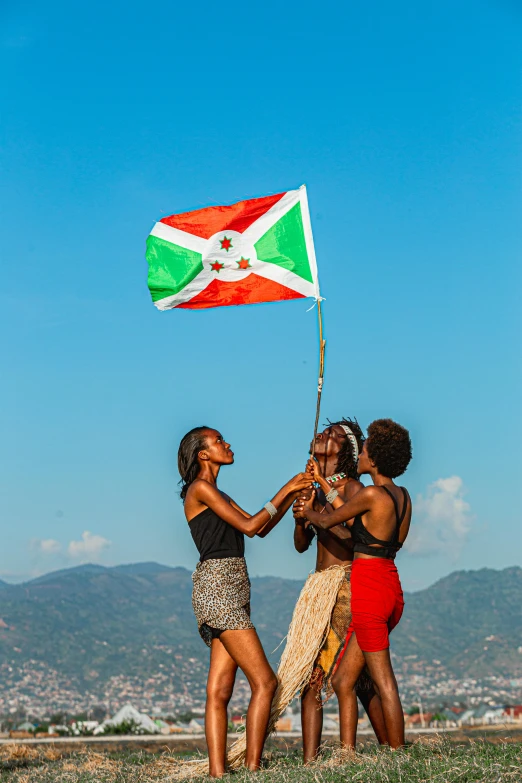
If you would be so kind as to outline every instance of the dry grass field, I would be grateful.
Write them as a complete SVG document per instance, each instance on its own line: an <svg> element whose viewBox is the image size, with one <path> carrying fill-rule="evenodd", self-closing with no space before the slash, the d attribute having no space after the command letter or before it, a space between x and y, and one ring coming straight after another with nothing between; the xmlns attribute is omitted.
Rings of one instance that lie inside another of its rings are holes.
<svg viewBox="0 0 522 783"><path fill-rule="evenodd" d="M244 771L233 774L233 779L239 783L250 781L260 783L340 783L349 780L359 783L460 783L519 783L522 779L522 743L498 736L492 739L450 740L446 738L421 739L399 752L382 751L373 744L361 745L357 753L349 755L332 745L326 747L322 758L312 766L303 768L298 750L273 748L268 752L264 770L255 774ZM148 783L188 779L184 774L183 756L170 749L153 753L148 750L128 748L102 751L85 747L67 750L62 747L18 745L14 744L0 747L0 782L7 783ZM205 777L197 781L210 780Z"/></svg>

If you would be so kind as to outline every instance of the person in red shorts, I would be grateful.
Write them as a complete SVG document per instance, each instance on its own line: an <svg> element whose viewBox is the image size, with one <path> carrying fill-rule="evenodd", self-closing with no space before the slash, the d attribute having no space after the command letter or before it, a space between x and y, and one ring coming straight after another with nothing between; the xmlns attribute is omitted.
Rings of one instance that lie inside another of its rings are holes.
<svg viewBox="0 0 522 783"><path fill-rule="evenodd" d="M358 461L358 475L370 474L374 485L362 489L343 505L327 514L316 513L312 507L313 499L298 498L294 507L294 516L300 516L316 527L326 530L339 524L344 524L350 529L354 546L354 560L351 577L352 603L352 621L347 635L344 654L332 681L339 699L341 722L341 742L344 742L342 713L344 698L348 702L360 674L365 664L380 695L389 744L393 749L404 745L404 716L389 651L389 634L400 620L404 607L403 594L399 577L394 561L396 553L402 546L408 534L411 520L411 501L406 489L395 484L393 479L404 473L411 459L411 440L407 430L390 419L379 419L369 425L368 434ZM311 460L309 469L315 471L315 463Z"/></svg>

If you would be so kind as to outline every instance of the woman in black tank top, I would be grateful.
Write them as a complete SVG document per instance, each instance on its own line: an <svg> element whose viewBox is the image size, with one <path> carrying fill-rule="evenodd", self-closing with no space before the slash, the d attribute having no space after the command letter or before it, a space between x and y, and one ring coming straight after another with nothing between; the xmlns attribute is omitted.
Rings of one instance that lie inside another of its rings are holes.
<svg viewBox="0 0 522 783"><path fill-rule="evenodd" d="M256 514L251 515L241 509L229 496L218 490L217 479L221 467L234 463L233 452L217 430L205 426L192 429L182 440L177 454L182 486L181 492L185 513L200 559L193 576L193 606L201 636L211 650L205 717L205 727L209 758L209 772L212 777L222 777L226 768L227 706L231 698L238 666L244 672L252 689L252 695L247 714L245 766L254 771L259 768L269 718L271 702L277 686L277 680L268 662L250 617L250 583L244 557L244 536L266 536L281 519L302 490L311 486L312 479L309 473L299 474L291 480Z"/></svg>
<svg viewBox="0 0 522 783"><path fill-rule="evenodd" d="M380 695L389 744L394 748L404 745L404 723L403 712L389 653L389 634L399 621L404 607L403 594L394 560L408 533L411 519L411 502L406 490L394 484L393 479L404 473L411 459L411 443L408 431L388 418L372 422L368 429L368 438L359 457L358 474L370 474L374 486L363 488L348 501L327 515L313 512L313 499L306 501L300 498L294 508L294 514L306 519L315 526L326 529L342 523L350 529L354 546L354 560L351 576L351 596L352 622L347 635L345 653L332 682L340 703L342 743L343 702L349 703L348 695L352 692L358 677L366 664ZM308 467L313 474L315 469L312 462Z"/></svg>

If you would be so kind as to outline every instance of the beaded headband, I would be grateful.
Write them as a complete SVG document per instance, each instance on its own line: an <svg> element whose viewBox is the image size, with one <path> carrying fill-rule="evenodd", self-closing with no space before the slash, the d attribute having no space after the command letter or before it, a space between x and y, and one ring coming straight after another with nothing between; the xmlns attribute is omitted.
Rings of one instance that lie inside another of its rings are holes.
<svg viewBox="0 0 522 783"><path fill-rule="evenodd" d="M341 426L348 438L353 448L354 460L357 461L359 454L359 449L356 437L355 436L349 426L341 423L339 426Z"/></svg>

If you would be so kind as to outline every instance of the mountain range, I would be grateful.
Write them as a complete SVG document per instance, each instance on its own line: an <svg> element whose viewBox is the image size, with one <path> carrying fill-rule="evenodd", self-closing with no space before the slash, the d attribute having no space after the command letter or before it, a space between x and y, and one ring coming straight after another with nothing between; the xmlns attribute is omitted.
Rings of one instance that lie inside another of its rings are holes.
<svg viewBox="0 0 522 783"><path fill-rule="evenodd" d="M3 661L20 664L35 661L59 671L84 687L92 687L118 675L148 677L173 656L207 662L208 650L199 637L191 605L191 576L189 570L150 563L111 567L88 565L54 572L22 584L0 584L0 654ZM459 677L481 677L493 674L522 677L522 568L512 567L500 571L489 569L455 572L422 591L407 594L404 618L392 637L392 650L399 658L429 665L434 660ZM273 577L252 578L252 616L266 651L274 651L284 638L303 582ZM280 657L279 649L270 656L273 663Z"/></svg>

